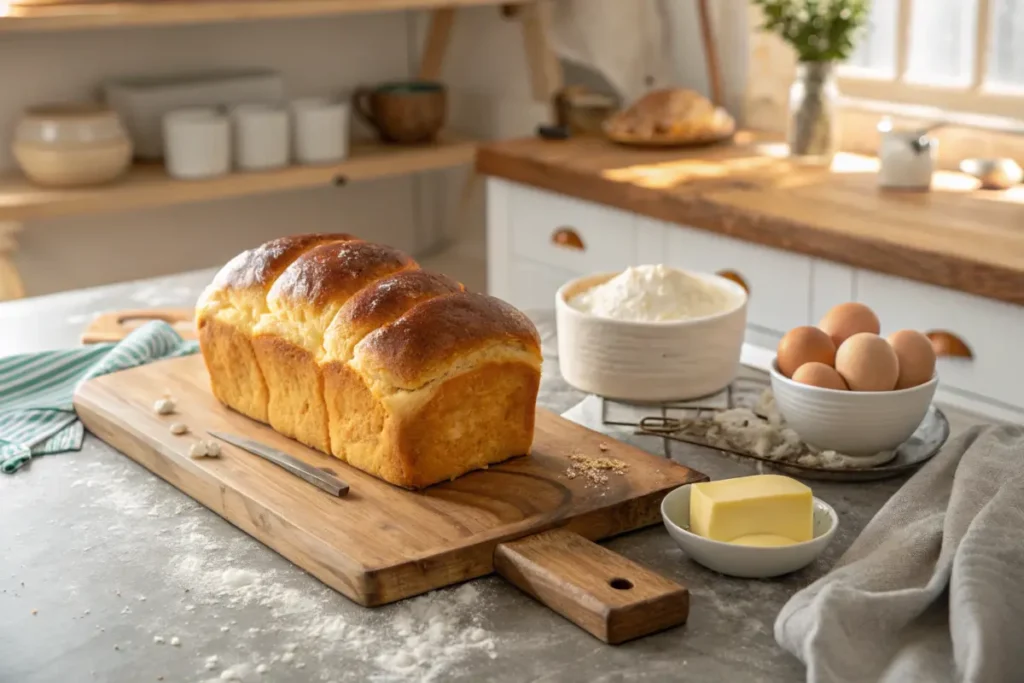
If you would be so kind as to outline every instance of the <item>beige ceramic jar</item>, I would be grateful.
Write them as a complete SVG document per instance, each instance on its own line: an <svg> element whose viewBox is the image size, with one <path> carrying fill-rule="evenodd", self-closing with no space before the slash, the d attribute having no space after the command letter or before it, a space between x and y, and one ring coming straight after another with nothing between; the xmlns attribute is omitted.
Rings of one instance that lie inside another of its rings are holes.
<svg viewBox="0 0 1024 683"><path fill-rule="evenodd" d="M100 105L85 103L43 105L28 109L17 124L13 144L13 153L21 169L30 180L42 186L65 187L87 186L107 183L121 176L129 166L132 155L132 146L121 120L114 111Z"/></svg>

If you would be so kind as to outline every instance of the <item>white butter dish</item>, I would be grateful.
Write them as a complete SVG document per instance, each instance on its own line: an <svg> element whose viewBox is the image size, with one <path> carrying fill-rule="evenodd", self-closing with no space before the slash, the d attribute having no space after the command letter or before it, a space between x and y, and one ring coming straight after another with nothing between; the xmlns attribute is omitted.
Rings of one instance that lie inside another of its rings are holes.
<svg viewBox="0 0 1024 683"><path fill-rule="evenodd" d="M664 525L673 539L688 556L696 562L719 573L741 578L768 578L782 575L796 571L812 563L829 545L838 527L838 519L833 507L815 497L813 511L813 538L809 541L776 547L763 547L733 544L705 538L689 531L691 484L672 490L663 500L661 510Z"/></svg>

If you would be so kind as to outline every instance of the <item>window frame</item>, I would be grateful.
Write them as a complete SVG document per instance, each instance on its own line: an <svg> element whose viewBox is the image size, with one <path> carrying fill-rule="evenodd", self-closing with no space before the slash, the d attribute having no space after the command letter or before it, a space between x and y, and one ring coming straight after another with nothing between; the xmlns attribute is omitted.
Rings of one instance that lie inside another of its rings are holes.
<svg viewBox="0 0 1024 683"><path fill-rule="evenodd" d="M895 48L896 64L891 74L849 65L840 65L837 72L837 81L843 96L857 100L890 102L894 104L934 108L945 111L954 116L958 113L989 116L1007 119L1021 119L1024 112L1024 87L1014 88L993 87L985 82L988 65L992 4L991 0L977 0L977 15L973 65L970 81L967 85L949 85L917 83L907 79L915 0L899 0L897 4L895 35L896 44Z"/></svg>

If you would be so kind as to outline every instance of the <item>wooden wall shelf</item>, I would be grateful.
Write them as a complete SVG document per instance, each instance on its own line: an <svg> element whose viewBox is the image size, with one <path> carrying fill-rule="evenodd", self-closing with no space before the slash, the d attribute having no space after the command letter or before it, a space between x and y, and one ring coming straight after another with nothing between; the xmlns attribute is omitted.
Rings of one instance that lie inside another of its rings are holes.
<svg viewBox="0 0 1024 683"><path fill-rule="evenodd" d="M185 0L118 2L93 2L49 4L14 4L0 1L0 31L23 31L28 32L226 22L254 20L327 16L354 13L371 13L417 9L430 9L509 4L509 0L209 0ZM515 3L526 0L510 0Z"/></svg>
<svg viewBox="0 0 1024 683"><path fill-rule="evenodd" d="M328 166L295 166L268 172L235 173L208 180L176 180L167 175L162 165L154 164L138 165L132 168L126 177L112 184L90 188L60 189L45 188L34 185L17 172L0 175L0 222L15 222L92 213L111 212L212 200L330 185L343 182L398 176L465 165L474 161L476 142L449 137L434 144L419 146L403 146L374 143L353 143L350 158L339 164Z"/></svg>

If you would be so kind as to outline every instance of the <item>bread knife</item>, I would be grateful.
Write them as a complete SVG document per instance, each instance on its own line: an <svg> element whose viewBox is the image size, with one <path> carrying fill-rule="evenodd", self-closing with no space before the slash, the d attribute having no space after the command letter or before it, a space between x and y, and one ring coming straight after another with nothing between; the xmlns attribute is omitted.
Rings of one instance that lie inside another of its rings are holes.
<svg viewBox="0 0 1024 683"><path fill-rule="evenodd" d="M231 434L220 432L208 431L211 436L263 458L275 464L311 484L338 497L345 496L349 490L348 484L322 469L307 464L286 453L254 440Z"/></svg>

